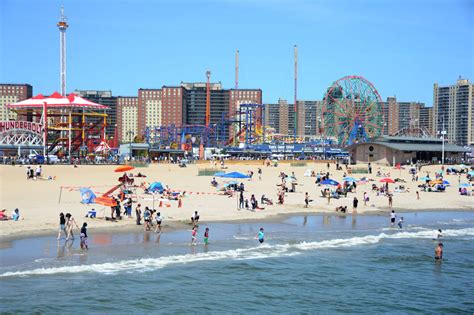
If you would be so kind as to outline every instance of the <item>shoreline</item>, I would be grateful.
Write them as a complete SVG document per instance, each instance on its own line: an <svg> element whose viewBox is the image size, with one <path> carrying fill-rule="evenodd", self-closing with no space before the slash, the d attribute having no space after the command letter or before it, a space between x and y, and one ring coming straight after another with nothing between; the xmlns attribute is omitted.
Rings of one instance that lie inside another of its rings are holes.
<svg viewBox="0 0 474 315"><path fill-rule="evenodd" d="M327 215L338 216L380 216L388 215L392 209L380 209L353 214L352 212L343 213L332 211L306 211L273 213L263 217L257 218L218 219L214 219L203 221L199 224L204 225L206 223L216 224L220 223L225 224L266 222L269 223L279 223L292 217L305 216L323 216ZM124 224L113 226L98 226L88 228L89 233L93 234L95 233L113 235L134 232L143 232L144 224L138 226L130 220L130 224ZM35 230L25 231L15 234L9 234L0 236L0 243L9 242L39 237L45 237L47 236L56 237L57 229L39 229ZM432 212L446 213L453 212L461 213L466 212L474 212L473 209L437 208L439 209L402 209L392 208L397 213L409 213ZM166 224L162 225L164 231L163 233L183 230L187 230L191 228L191 222L184 222L180 220L166 220ZM153 229L147 233L154 233Z"/></svg>

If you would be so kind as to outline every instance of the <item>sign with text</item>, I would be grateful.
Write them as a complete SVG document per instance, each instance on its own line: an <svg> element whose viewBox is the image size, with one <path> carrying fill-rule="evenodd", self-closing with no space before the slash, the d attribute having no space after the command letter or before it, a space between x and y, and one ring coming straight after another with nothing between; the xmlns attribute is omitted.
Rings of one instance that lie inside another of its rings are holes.
<svg viewBox="0 0 474 315"><path fill-rule="evenodd" d="M25 130L39 134L43 134L43 126L44 125L33 122L23 121L0 121L0 133L12 130Z"/></svg>

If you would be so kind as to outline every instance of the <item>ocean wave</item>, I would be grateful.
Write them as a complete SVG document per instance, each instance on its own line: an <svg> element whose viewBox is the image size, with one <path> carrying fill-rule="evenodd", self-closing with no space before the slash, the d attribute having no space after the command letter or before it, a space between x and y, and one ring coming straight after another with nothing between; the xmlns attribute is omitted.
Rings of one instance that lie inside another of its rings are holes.
<svg viewBox="0 0 474 315"><path fill-rule="evenodd" d="M341 248L351 247L361 245L375 244L384 239L427 238L432 238L434 231L419 231L417 232L402 232L391 234L381 233L377 235L369 235L344 239L334 239L310 242L303 242L295 244L279 244L273 245L268 243L253 247L222 251L211 252L192 254L168 256L156 258L149 258L126 260L96 264L69 266L46 268L39 268L30 270L2 273L0 277L5 277L45 275L50 275L66 273L82 273L87 272L91 273L112 274L120 272L144 272L163 268L170 265L183 264L205 261L228 260L244 260L261 259L277 257L294 256L309 250ZM448 230L442 231L445 237L474 236L474 228L466 228L457 230Z"/></svg>

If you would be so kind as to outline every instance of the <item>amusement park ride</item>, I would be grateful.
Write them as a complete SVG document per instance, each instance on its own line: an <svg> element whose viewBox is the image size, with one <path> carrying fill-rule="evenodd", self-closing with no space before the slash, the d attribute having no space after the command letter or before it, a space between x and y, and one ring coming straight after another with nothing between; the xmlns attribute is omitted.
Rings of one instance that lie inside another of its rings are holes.
<svg viewBox="0 0 474 315"><path fill-rule="evenodd" d="M322 132L325 136L334 138L338 140L338 145L344 147L356 143L365 142L369 139L382 135L383 131L383 107L380 95L372 84L364 78L360 76L346 76L333 83L328 89L323 99L322 114Z"/></svg>

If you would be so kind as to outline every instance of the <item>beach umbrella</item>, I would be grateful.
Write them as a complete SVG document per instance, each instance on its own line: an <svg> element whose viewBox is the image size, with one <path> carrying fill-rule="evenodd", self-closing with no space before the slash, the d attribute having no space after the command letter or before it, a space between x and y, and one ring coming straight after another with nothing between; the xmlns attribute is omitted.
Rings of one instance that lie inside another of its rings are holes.
<svg viewBox="0 0 474 315"><path fill-rule="evenodd" d="M350 182L357 182L358 180L352 177L345 177L344 176L343 181Z"/></svg>
<svg viewBox="0 0 474 315"><path fill-rule="evenodd" d="M226 178L250 178L250 176L243 174L239 172L230 172L232 173L228 173L221 176L221 177Z"/></svg>
<svg viewBox="0 0 474 315"><path fill-rule="evenodd" d="M468 187L472 186L468 183L463 183L458 186L460 187Z"/></svg>
<svg viewBox="0 0 474 315"><path fill-rule="evenodd" d="M421 181L427 181L431 180L430 177L426 176L418 179Z"/></svg>
<svg viewBox="0 0 474 315"><path fill-rule="evenodd" d="M449 181L445 180L443 180L442 183L444 185L450 185Z"/></svg>
<svg viewBox="0 0 474 315"><path fill-rule="evenodd" d="M436 180L430 181L430 183L431 185L436 184L443 184L443 181L438 179Z"/></svg>
<svg viewBox="0 0 474 315"><path fill-rule="evenodd" d="M471 176L474 176L474 171L470 171L467 173Z"/></svg>
<svg viewBox="0 0 474 315"><path fill-rule="evenodd" d="M396 182L392 179L387 177L385 178L383 178L379 180L379 182L386 183L394 183Z"/></svg>
<svg viewBox="0 0 474 315"><path fill-rule="evenodd" d="M229 185L236 185L240 184L236 181L230 181L226 183Z"/></svg>
<svg viewBox="0 0 474 315"><path fill-rule="evenodd" d="M321 181L322 186L323 185L328 185L337 186L340 184L336 181L331 179L328 179Z"/></svg>
<svg viewBox="0 0 474 315"><path fill-rule="evenodd" d="M89 204L94 203L96 196L92 191L91 189L87 188L80 188L80 192L82 199L81 203L82 202L84 204Z"/></svg>
<svg viewBox="0 0 474 315"><path fill-rule="evenodd" d="M122 165L124 166L120 166L115 169L114 172L126 172L134 169L134 167L129 165Z"/></svg>
<svg viewBox="0 0 474 315"><path fill-rule="evenodd" d="M221 177L227 173L221 171L219 172L217 172L212 176Z"/></svg>

